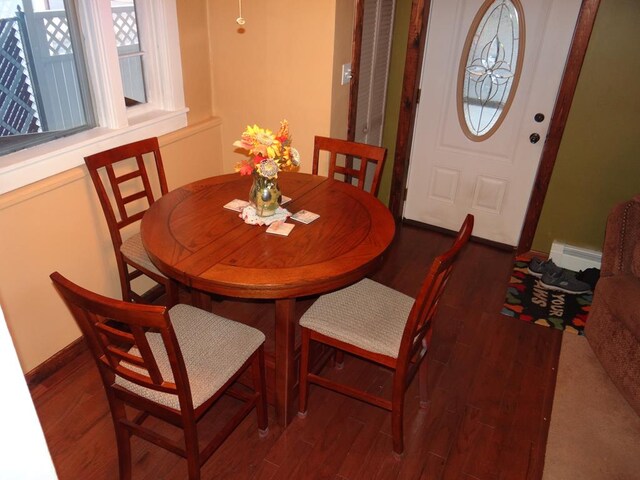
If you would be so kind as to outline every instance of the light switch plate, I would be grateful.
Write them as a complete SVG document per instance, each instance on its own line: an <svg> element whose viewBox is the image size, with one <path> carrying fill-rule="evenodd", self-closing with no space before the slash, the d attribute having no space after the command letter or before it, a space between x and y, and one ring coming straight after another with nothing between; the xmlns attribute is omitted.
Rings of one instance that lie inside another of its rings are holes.
<svg viewBox="0 0 640 480"><path fill-rule="evenodd" d="M351 68L351 63L347 63L342 65L342 76L341 85L345 85L349 83L352 77Z"/></svg>

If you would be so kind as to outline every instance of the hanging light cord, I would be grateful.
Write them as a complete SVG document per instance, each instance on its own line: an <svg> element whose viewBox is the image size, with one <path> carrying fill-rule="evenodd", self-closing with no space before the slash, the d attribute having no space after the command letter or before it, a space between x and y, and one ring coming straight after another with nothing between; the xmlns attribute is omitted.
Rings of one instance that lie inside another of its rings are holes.
<svg viewBox="0 0 640 480"><path fill-rule="evenodd" d="M238 0L239 15L237 19L236 20L237 24L242 25L244 25L246 22L242 15L242 0Z"/></svg>

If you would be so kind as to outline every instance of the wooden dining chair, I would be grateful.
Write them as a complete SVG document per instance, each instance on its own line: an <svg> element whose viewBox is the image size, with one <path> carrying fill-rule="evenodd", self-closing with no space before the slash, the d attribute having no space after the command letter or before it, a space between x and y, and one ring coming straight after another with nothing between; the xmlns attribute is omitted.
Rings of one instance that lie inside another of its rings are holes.
<svg viewBox="0 0 640 480"><path fill-rule="evenodd" d="M120 479L130 479L132 474L130 437L135 435L187 459L189 479L199 479L201 467L252 409L256 408L260 434L265 436L268 428L263 347L265 336L259 330L188 305L178 304L169 310L163 306L137 304L107 298L82 288L55 272L50 277L69 308L81 330L99 370L109 403L117 441ZM199 443L198 422L219 398L225 393L244 402L237 412L202 449ZM182 437L176 440L142 424L149 414L183 430ZM253 390L236 388L232 384L250 367L253 381Z"/></svg>
<svg viewBox="0 0 640 480"><path fill-rule="evenodd" d="M300 377L299 416L306 416L309 384L313 383L385 409L392 412L393 450L398 454L403 453L403 417L405 392L415 374L419 370L420 406L426 405L427 399L426 385L427 364L424 360L430 346L434 317L437 311L438 304L459 253L469 240L473 227L474 217L468 214L451 248L434 260L415 300L409 296L369 279L365 279L349 287L321 296L300 319L302 341ZM332 380L309 371L310 341L315 341L352 354L393 370L393 382L391 399L380 397Z"/></svg>
<svg viewBox="0 0 640 480"><path fill-rule="evenodd" d="M334 178L337 173L348 183L352 183L352 179L357 179L357 186L362 189L366 189L365 184L368 164L376 164L370 189L370 193L377 196L382 171L386 156L386 149L382 147L320 136L315 136L312 173L318 175L320 156L320 152L329 152L328 178ZM338 164L338 156L344 156L344 166ZM354 160L358 161L358 167L354 167Z"/></svg>
<svg viewBox="0 0 640 480"><path fill-rule="evenodd" d="M166 294L166 305L171 306L178 302L178 288L176 283L160 272L150 259L143 245L139 230L139 223L145 212L155 200L151 179L143 157L147 155L153 156L156 180L156 195L164 195L168 191L166 178L157 138L150 138L121 146L85 157L85 162L99 198L107 223L114 249L119 274L123 300L138 303L150 303L161 295ZM136 293L132 285L133 280L144 275L150 278L164 288L154 288L143 294ZM123 241L123 233L130 232L132 225L138 229Z"/></svg>

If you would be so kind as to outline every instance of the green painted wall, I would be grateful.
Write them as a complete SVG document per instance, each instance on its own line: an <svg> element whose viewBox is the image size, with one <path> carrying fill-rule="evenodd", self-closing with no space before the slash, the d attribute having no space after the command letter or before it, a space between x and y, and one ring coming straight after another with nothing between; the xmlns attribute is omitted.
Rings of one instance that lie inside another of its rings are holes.
<svg viewBox="0 0 640 480"><path fill-rule="evenodd" d="M382 145L387 148L387 154L378 196L383 203L388 204L390 192L395 152L395 148L404 74L404 68L407 44L408 31L412 0L396 0L390 67L388 82Z"/></svg>
<svg viewBox="0 0 640 480"><path fill-rule="evenodd" d="M640 0L602 0L568 120L539 224L534 239L533 250L549 253L553 239L576 246L601 250L607 214L613 205L640 193L640 68Z"/></svg>

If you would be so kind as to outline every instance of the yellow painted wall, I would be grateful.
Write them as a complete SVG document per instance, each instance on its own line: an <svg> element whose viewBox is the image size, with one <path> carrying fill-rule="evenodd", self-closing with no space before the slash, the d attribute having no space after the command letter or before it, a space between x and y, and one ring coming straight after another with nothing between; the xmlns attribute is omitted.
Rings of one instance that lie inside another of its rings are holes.
<svg viewBox="0 0 640 480"><path fill-rule="evenodd" d="M208 120L212 115L212 97L213 93L209 66L210 50L209 45L208 0L177 0L178 27L180 34L180 41L185 99L186 104L189 108L188 119L190 125Z"/></svg>
<svg viewBox="0 0 640 480"><path fill-rule="evenodd" d="M225 0L177 0L185 97L189 110L187 128L161 138L160 142L170 190L195 179L232 171L239 157L231 145L250 122L277 129L281 118L289 119L294 143L303 156L302 171L310 172L314 134L346 136L348 100L348 86L340 86L334 67L350 59L354 0L327 0L303 3L291 0L270 0L244 3L245 28L241 33L236 23L238 3ZM24 371L28 372L81 336L74 321L51 285L48 275L56 270L83 286L109 296L120 297L117 271L108 230L92 184L84 167L79 167L0 197L0 300Z"/></svg>
<svg viewBox="0 0 640 480"><path fill-rule="evenodd" d="M209 15L211 42L211 63L214 93L213 101L216 114L224 120L222 135L224 172L232 172L241 155L231 146L248 124L255 124L277 131L281 119L286 118L289 122L294 145L300 152L302 159L301 172L311 172L314 134L329 135L331 131L334 57L336 17L336 4L343 0L329 0L302 2L295 0L274 0L248 1L243 3L243 13L246 23L242 29L236 23L238 3L227 0L211 0Z"/></svg>
<svg viewBox="0 0 640 480"><path fill-rule="evenodd" d="M331 125L329 135L334 138L346 139L348 127L348 113L350 84L341 85L342 65L352 61L353 30L354 26L355 4L354 0L337 0L336 5L334 45L331 109ZM317 132L321 135L326 135L326 133Z"/></svg>
<svg viewBox="0 0 640 480"><path fill-rule="evenodd" d="M47 275L56 270L83 286L109 296L119 297L120 291L113 251L105 220L92 183L84 167L80 167L0 196L0 301L24 371L28 372L80 336L79 330L52 286ZM159 139L170 189L196 179L221 173L221 121L212 115L212 91L208 67L209 48L206 0L178 0L178 8L186 102L189 109L189 127Z"/></svg>
<svg viewBox="0 0 640 480"><path fill-rule="evenodd" d="M533 245L534 250L548 252L554 239L573 245L601 251L607 214L613 205L640 193L640 97L636 94L640 76L640 56L637 49L640 44L640 3L636 0L602 0L568 120Z"/></svg>

